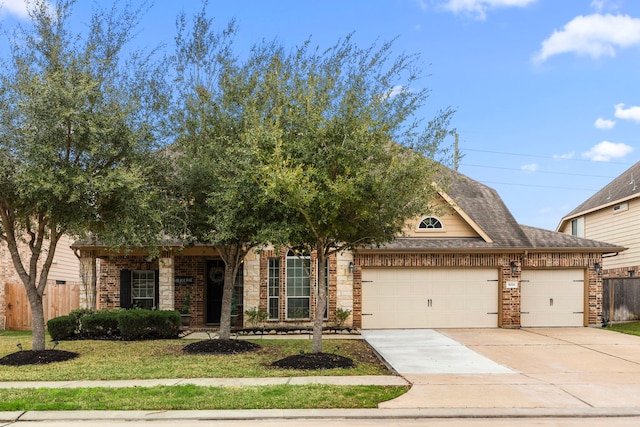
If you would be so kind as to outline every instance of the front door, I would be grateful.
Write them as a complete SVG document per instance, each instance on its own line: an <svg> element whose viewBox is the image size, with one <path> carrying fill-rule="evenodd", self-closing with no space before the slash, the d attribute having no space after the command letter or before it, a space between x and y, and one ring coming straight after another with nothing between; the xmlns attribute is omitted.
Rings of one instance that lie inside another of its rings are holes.
<svg viewBox="0 0 640 427"><path fill-rule="evenodd" d="M224 281L225 266L224 261L218 259L207 261L206 300L206 324L218 324L220 323Z"/></svg>

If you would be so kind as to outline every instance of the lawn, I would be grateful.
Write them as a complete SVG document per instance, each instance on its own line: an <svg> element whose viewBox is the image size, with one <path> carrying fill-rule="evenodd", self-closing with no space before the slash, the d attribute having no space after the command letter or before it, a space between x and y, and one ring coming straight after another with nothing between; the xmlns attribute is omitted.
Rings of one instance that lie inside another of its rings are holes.
<svg viewBox="0 0 640 427"><path fill-rule="evenodd" d="M305 376L386 375L390 374L363 340L325 340L322 345L325 352L331 352L354 359L356 368L302 371L278 369L269 366L272 362L288 356L311 350L311 341L307 339L276 340L262 339L251 340L262 347L259 351L234 355L190 355L182 353L182 348L192 340L170 340L138 341L132 342L91 340L61 341L55 349L80 353L79 357L69 361L47 365L34 365L18 367L4 366L0 370L0 381L36 381L85 380L147 379L160 378L209 378ZM0 331L0 357L18 351L18 342L26 350L31 348L31 332ZM48 343L48 349L54 345Z"/></svg>
<svg viewBox="0 0 640 427"><path fill-rule="evenodd" d="M379 402L395 398L406 392L407 387L349 386L319 385L296 386L286 385L251 387L200 387L192 385L125 388L40 389L0 389L0 411L35 410L185 410L284 409L376 408Z"/></svg>
<svg viewBox="0 0 640 427"><path fill-rule="evenodd" d="M389 375L390 373L363 340L324 340L323 347L325 352L331 352L354 359L356 368L305 371L276 369L268 365L279 359L311 349L311 341L307 339L275 340L257 339L252 341L263 347L258 351L236 355L186 355L181 350L191 340L164 340L133 342L113 341L62 341L55 348L80 353L79 357L73 360L45 365L34 365L18 367L2 366L0 370L0 381L52 381L175 378L231 378L301 376ZM365 408L376 407L379 402L394 398L408 391L407 387L355 386L336 386L328 385L237 387L222 388L183 385L168 387L53 389L0 389L0 410L110 410L121 409L170 410L193 409L244 409ZM31 333L19 331L0 331L0 357L18 351L18 343L26 350L31 349ZM54 345L48 342L48 349Z"/></svg>
<svg viewBox="0 0 640 427"><path fill-rule="evenodd" d="M613 331L629 334L633 335L640 336L640 320L635 322L629 322L613 324L610 324L608 328Z"/></svg>

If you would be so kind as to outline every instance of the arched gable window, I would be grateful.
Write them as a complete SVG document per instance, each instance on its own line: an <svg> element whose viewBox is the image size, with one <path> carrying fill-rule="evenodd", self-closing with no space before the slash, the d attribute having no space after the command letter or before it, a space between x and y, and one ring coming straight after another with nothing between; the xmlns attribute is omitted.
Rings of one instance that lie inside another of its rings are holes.
<svg viewBox="0 0 640 427"><path fill-rule="evenodd" d="M443 229L443 225L441 221L435 217L430 216L425 218L419 223L418 229L422 230L433 229Z"/></svg>

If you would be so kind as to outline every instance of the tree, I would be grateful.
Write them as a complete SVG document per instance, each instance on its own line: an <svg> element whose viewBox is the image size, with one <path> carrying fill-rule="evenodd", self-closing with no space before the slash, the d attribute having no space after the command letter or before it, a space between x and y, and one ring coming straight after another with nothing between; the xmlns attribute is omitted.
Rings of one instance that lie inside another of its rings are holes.
<svg viewBox="0 0 640 427"><path fill-rule="evenodd" d="M378 245L392 240L400 234L407 219L426 212L436 193L433 181L442 183L444 176L439 160L447 160L443 140L453 132L448 127L453 110L441 110L433 120L424 125L414 115L425 103L429 90L416 88L419 75L418 56L401 55L392 59L392 42L361 49L348 37L327 50L321 51L307 43L287 55L268 46L263 52L272 58L272 66L263 73L263 81L269 82L272 104L263 112L262 121L266 127L276 126L279 132L272 145L261 148L262 172L260 178L267 193L287 210L288 242L315 252L317 261L317 299L313 327L313 352L322 352L322 327L326 308L325 263L332 254L369 245Z"/></svg>
<svg viewBox="0 0 640 427"><path fill-rule="evenodd" d="M233 290L238 273L248 252L273 240L281 218L272 200L268 199L258 181L260 163L253 142L266 136L259 134L263 128L255 126L254 101L252 95L258 83L261 68L248 62L241 64L233 54L232 43L236 29L233 21L220 33L213 28L213 20L206 16L206 1L201 12L195 16L190 27L184 14L179 15L177 22L176 54L173 59L176 72L176 89L179 95L174 116L177 138L174 146L177 183L174 193L185 214L184 238L197 242L209 244L217 250L225 264L225 272L220 325L220 339L230 339Z"/></svg>
<svg viewBox="0 0 640 427"><path fill-rule="evenodd" d="M75 0L60 0L52 8L46 0L29 1L29 26L18 25L9 39L9 56L1 58L0 83L0 241L6 244L15 268L26 289L33 317L33 350L43 350L45 345L45 328L42 298L58 241L63 234L82 237L88 234L113 247L146 245L156 238L161 228L160 195L151 178L158 168L153 165L158 156L152 154L159 133L162 113L166 105L161 79L155 78L163 71L152 63L150 56L134 52L124 61L123 49L132 36L143 9L131 10L128 6L119 11L115 5L110 11L96 10L85 34L71 32L71 16Z"/></svg>

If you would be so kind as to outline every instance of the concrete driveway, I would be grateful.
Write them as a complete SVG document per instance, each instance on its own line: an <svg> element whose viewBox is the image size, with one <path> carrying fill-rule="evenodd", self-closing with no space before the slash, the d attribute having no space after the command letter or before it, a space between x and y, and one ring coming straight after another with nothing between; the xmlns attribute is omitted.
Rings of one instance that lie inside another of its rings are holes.
<svg viewBox="0 0 640 427"><path fill-rule="evenodd" d="M397 399L380 404L380 408L557 408L577 409L582 408L640 408L640 337L625 335L598 328L532 328L528 329L451 329L435 330L364 331L363 336L400 374L413 384L409 392ZM384 340L385 333L395 337Z"/></svg>

